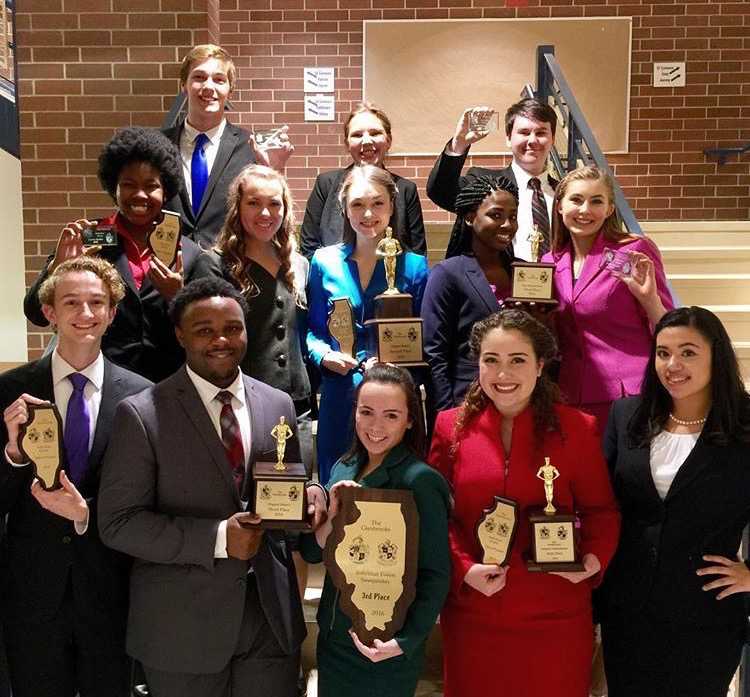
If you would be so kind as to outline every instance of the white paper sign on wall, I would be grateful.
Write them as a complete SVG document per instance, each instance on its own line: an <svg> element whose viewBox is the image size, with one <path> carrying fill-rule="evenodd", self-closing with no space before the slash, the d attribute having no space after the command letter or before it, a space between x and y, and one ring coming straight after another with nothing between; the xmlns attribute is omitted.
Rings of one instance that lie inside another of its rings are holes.
<svg viewBox="0 0 750 697"><path fill-rule="evenodd" d="M335 121L335 98L333 94L318 94L308 95L306 94L304 98L305 121Z"/></svg>
<svg viewBox="0 0 750 697"><path fill-rule="evenodd" d="M653 87L684 87L686 76L686 66L685 62L654 62Z"/></svg>
<svg viewBox="0 0 750 697"><path fill-rule="evenodd" d="M304 93L330 93L334 92L334 67L306 67L304 70Z"/></svg>

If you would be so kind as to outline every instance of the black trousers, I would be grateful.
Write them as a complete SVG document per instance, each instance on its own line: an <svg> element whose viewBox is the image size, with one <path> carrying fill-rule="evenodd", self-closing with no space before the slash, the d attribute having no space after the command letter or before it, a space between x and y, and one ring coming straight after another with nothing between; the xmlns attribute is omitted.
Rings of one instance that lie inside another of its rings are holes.
<svg viewBox="0 0 750 697"><path fill-rule="evenodd" d="M82 599L75 602L70 579L62 603L55 617L36 622L21 618L8 617L4 625L6 649L13 697L73 697L78 693L83 697L127 697L129 690L129 661L125 652L125 621L124 610L121 621L113 623L111 614L104 617Z"/></svg>

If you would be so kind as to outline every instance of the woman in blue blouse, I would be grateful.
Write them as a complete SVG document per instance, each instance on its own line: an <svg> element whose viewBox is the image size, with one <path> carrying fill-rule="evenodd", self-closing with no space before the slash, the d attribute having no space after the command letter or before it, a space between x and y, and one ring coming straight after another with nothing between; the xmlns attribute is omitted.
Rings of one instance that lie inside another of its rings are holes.
<svg viewBox="0 0 750 697"><path fill-rule="evenodd" d="M351 443L351 418L354 390L361 380L360 366L369 359L365 321L374 317L374 298L387 289L384 264L375 251L390 221L397 192L393 179L387 171L372 165L353 168L344 180L339 197L345 218L343 243L316 250L311 263L308 291L309 319L307 345L310 358L322 371L321 397L317 439L317 457L320 481L327 483L333 465ZM419 316L422 297L428 274L426 258L414 253L406 252L397 257L396 282L399 291L413 295L413 315ZM349 298L354 314L356 339L353 356L344 352L329 332L327 322L333 299Z"/></svg>

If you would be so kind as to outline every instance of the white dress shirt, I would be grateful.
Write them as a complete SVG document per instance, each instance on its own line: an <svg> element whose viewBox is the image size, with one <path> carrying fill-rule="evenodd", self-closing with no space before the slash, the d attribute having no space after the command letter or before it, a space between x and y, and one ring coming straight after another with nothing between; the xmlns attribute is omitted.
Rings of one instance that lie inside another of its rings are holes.
<svg viewBox="0 0 750 697"><path fill-rule="evenodd" d="M529 239L533 231L532 202L532 191L528 186L528 182L533 177L513 160L511 167L519 190L518 229L513 241L514 256L526 260L531 260L531 243ZM550 184L548 175L546 171L538 176L541 183L541 190L544 196L547 206L551 229L553 199L554 199L554 190Z"/></svg>
<svg viewBox="0 0 750 697"><path fill-rule="evenodd" d="M180 136L179 147L183 168L184 184L190 200L192 204L191 164L195 145L195 139L201 132L190 125L186 119ZM222 119L221 123L213 129L204 132L208 139L204 149L209 177L217 154L221 138L227 123L226 119Z"/></svg>
<svg viewBox="0 0 750 697"><path fill-rule="evenodd" d="M251 431L250 414L246 399L242 372L238 370L238 375L231 385L225 388L218 387L197 374L186 363L186 373L195 387L202 402L216 430L217 434L221 440L221 428L220 419L221 411L223 404L215 397L222 391L230 392L232 396L231 404L239 425L245 457L246 478L248 476L247 467L251 446ZM220 522L217 533L214 557L219 558L227 558L226 541L226 520Z"/></svg>

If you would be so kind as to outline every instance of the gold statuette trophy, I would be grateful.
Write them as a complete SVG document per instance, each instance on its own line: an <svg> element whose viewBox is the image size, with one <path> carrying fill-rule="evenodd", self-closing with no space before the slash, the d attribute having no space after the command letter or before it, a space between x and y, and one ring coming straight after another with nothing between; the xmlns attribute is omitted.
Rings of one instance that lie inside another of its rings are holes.
<svg viewBox="0 0 750 697"><path fill-rule="evenodd" d="M517 528L518 514L518 502L503 497L495 496L490 508L485 509L476 526L476 534L482 553L482 563L504 565L508 563Z"/></svg>
<svg viewBox="0 0 750 697"><path fill-rule="evenodd" d="M362 642L371 646L375 638L384 641L390 640L403 626L408 609L416 595L416 578L418 566L419 518L412 492L404 490L371 489L359 487L345 487L338 490L341 503L340 510L332 522L333 528L328 538L324 552L324 562L334 584L340 593L341 608L352 621L354 631Z"/></svg>
<svg viewBox="0 0 750 697"><path fill-rule="evenodd" d="M50 491L61 488L60 473L63 468L63 428L60 414L54 404L47 404L35 405L29 404L27 408L29 414L28 421L21 425L18 437L18 447L25 461L29 462L34 469L34 473L45 490Z"/></svg>
<svg viewBox="0 0 750 697"><path fill-rule="evenodd" d="M584 567L580 560L578 545L578 531L576 527L576 516L572 513L558 513L553 504L554 482L560 475L556 467L551 464L549 457L545 457L545 464L539 468L536 476L543 481L547 505L542 509L532 509L529 514L529 520L531 531L531 557L527 562L528 571L536 572L565 571L582 571Z"/></svg>
<svg viewBox="0 0 750 697"><path fill-rule="evenodd" d="M396 274L397 256L403 253L400 243L393 236L392 229L388 226L384 238L377 244L376 255L384 260L387 283L387 290L375 297L375 319L365 321L368 336L370 353L382 361L406 367L426 366L423 355L422 320L412 315L413 300L411 294L400 292L396 286Z"/></svg>
<svg viewBox="0 0 750 697"><path fill-rule="evenodd" d="M173 267L176 262L178 253L180 246L181 230L180 225L180 215L175 212L162 210L163 217L161 222L149 233L147 243L153 255L161 261L168 267Z"/></svg>
<svg viewBox="0 0 750 697"><path fill-rule="evenodd" d="M266 461L257 461L253 467L253 479L252 510L263 519L259 526L266 528L309 529L310 525L307 519L307 509L306 484L309 479L303 462L284 463L284 459L287 442L293 435L293 431L282 415L278 423L272 428L271 435L276 441L276 462Z"/></svg>
<svg viewBox="0 0 750 697"><path fill-rule="evenodd" d="M511 308L515 303L524 304L534 303L548 306L550 310L559 303L554 297L553 283L555 264L540 262L543 235L535 224L533 233L530 237L532 261L516 261L512 263L512 284L511 297L504 299L504 305Z"/></svg>

